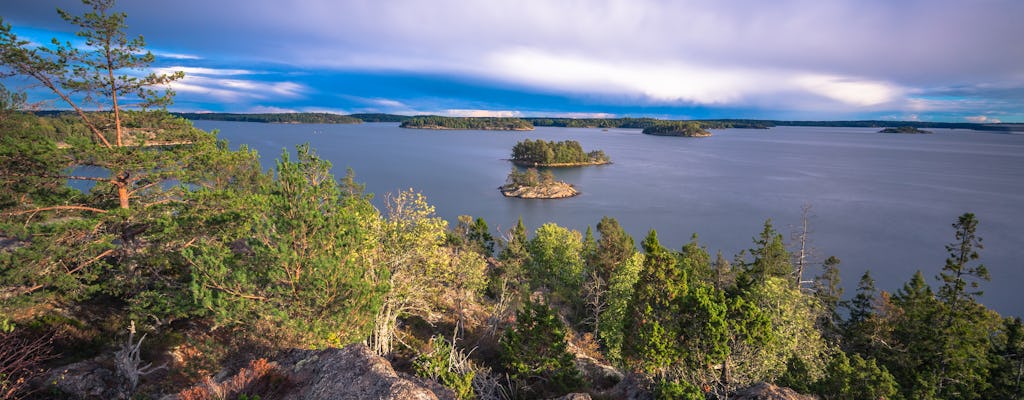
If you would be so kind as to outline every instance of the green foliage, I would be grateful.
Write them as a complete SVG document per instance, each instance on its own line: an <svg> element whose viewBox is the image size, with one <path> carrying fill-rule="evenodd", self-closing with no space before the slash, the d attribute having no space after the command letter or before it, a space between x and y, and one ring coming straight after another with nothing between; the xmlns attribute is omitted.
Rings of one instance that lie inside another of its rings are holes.
<svg viewBox="0 0 1024 400"><path fill-rule="evenodd" d="M643 129L643 133L646 134L661 136L672 136L695 137L710 136L710 132L706 131L704 127L699 122L691 121L659 121L657 124Z"/></svg>
<svg viewBox="0 0 1024 400"><path fill-rule="evenodd" d="M529 122L522 119L516 118L482 117L453 117L431 116L417 116L401 122L400 127L405 128L430 129L448 129L471 130L534 130L533 125Z"/></svg>
<svg viewBox="0 0 1024 400"><path fill-rule="evenodd" d="M516 315L516 325L514 329L507 330L500 342L502 350L501 357L510 377L520 383L523 389L522 398L550 398L560 396L581 387L583 383L573 361L573 357L566 349L565 328L553 311L546 304L527 301Z"/></svg>
<svg viewBox="0 0 1024 400"><path fill-rule="evenodd" d="M433 336L429 343L429 350L419 355L413 362L413 368L418 376L438 382L450 389L455 393L457 399L467 400L476 398L472 385L475 373L473 370L464 371L459 364L457 349L442 336Z"/></svg>
<svg viewBox="0 0 1024 400"><path fill-rule="evenodd" d="M998 335L993 338L993 345L990 354L990 364L989 381L991 385L982 397L992 399L1019 399L1024 398L1024 380L1021 379L1024 374L1024 325L1019 317L1007 317L1002 322L1003 326Z"/></svg>
<svg viewBox="0 0 1024 400"><path fill-rule="evenodd" d="M744 269L738 278L738 282L741 287L745 287L757 282L765 280L769 277L789 277L793 270L788 252L785 247L782 235L775 230L770 219L765 221L763 231L754 239L755 248L748 250L754 259L744 265Z"/></svg>
<svg viewBox="0 0 1024 400"><path fill-rule="evenodd" d="M513 148L511 160L518 164L537 166L547 166L589 164L598 164L610 162L609 158L600 150L585 152L579 142L571 140L558 142L550 142L540 139L534 141L527 139L516 144Z"/></svg>
<svg viewBox="0 0 1024 400"><path fill-rule="evenodd" d="M691 383L687 382L658 381L655 384L653 392L653 398L659 400L702 400L706 398L705 394L698 387Z"/></svg>
<svg viewBox="0 0 1024 400"><path fill-rule="evenodd" d="M879 366L874 359L863 359L858 353L849 357L843 352L838 352L829 363L826 369L824 378L814 384L813 392L828 400L886 399L893 398L897 393L896 381L884 366Z"/></svg>
<svg viewBox="0 0 1024 400"><path fill-rule="evenodd" d="M199 191L192 194L208 202L219 202L227 214L208 214L199 216L200 222L209 227L211 234L182 252L193 270L192 292L197 301L222 323L254 324L264 319L289 331L311 345L342 345L366 338L386 286L369 280L371 272L363 259L374 245L370 224L378 217L366 200L357 196L342 196L341 188L330 173L330 164L319 158L306 146L298 146L298 160L292 162L286 151L276 166L276 178L265 183L258 193L240 193L232 191Z"/></svg>
<svg viewBox="0 0 1024 400"><path fill-rule="evenodd" d="M607 286L606 301L606 306L600 314L597 329L599 338L606 349L605 355L613 361L617 362L621 361L621 350L624 340L624 324L628 314L630 302L633 296L634 288L644 264L644 254L634 251L632 255L619 265L615 274L611 276Z"/></svg>
<svg viewBox="0 0 1024 400"><path fill-rule="evenodd" d="M527 264L528 278L533 289L548 288L560 301L577 302L582 283L584 263L581 257L582 245L582 235L577 231L568 229L552 223L547 223L538 228L534 233L534 238L529 241L527 245L531 261Z"/></svg>

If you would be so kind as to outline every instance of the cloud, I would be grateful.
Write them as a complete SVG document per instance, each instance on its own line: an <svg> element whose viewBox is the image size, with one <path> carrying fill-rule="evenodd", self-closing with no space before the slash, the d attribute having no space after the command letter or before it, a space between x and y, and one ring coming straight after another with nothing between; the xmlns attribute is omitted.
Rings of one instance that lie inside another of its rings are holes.
<svg viewBox="0 0 1024 400"><path fill-rule="evenodd" d="M508 118L513 117L521 117L522 115L519 111L505 110L494 110L472 109L449 109L443 111L441 114L448 116L459 117L504 117Z"/></svg>
<svg viewBox="0 0 1024 400"><path fill-rule="evenodd" d="M259 100L300 97L308 91L307 87L301 84L289 81L277 81L244 79L240 77L255 75L267 75L264 73L241 69L219 69L215 68L175 66L171 67L155 68L154 72L159 74L170 73L174 71L184 71L186 74L184 78L171 83L171 88L180 93L190 94L209 97L221 101L238 101L244 99L255 99ZM260 76L266 80L268 76Z"/></svg>
<svg viewBox="0 0 1024 400"><path fill-rule="evenodd" d="M557 89L579 93L624 94L639 97L648 101L668 103L677 102L710 105L733 104L753 104L781 94L806 98L810 96L830 99L843 106L867 107L891 102L899 98L902 89L885 82L822 74L797 70L757 69L738 67L723 67L680 62L645 63L632 61L618 62L594 59L576 55L556 54L537 49L517 48L513 49L499 49L489 55L486 69L493 78L508 80L542 89Z"/></svg>
<svg viewBox="0 0 1024 400"><path fill-rule="evenodd" d="M158 58L167 58L183 60L199 60L203 58L199 56L191 54L178 53L159 51L155 50L151 50L154 56Z"/></svg>
<svg viewBox="0 0 1024 400"><path fill-rule="evenodd" d="M1019 105L1024 98L1024 47L1010 45L1014 38L1024 37L1024 0L988 0L978 3L949 0L859 1L855 0L701 1L697 0L489 1L437 0L427 3L417 0L307 0L297 3L263 0L231 1L179 0L175 8L154 7L147 2L124 2L117 5L129 15L128 26L142 30L150 44L181 51L160 56L197 68L219 65L246 71L287 68L323 75L354 70L393 76L416 74L506 90L562 97L574 110L584 105L600 111L609 106L659 107L670 115L686 113L685 107L782 112L813 112L822 115L936 113L975 115L994 110L1024 118ZM476 92L459 93L456 104L423 103L393 94L362 93L361 98L389 97L402 104L366 104L381 109L467 109L482 108L531 110L539 107L526 101L510 105ZM63 0L34 0L6 8L4 18L21 25L70 32L53 14L54 6L81 10ZM195 81L189 82L223 98L253 89ZM267 95L294 99L294 93L309 93L321 83L310 79L291 89L281 86ZM441 85L423 88L410 97L445 99L456 98ZM240 72L235 79L271 82ZM302 80L276 77L277 82L298 82Z"/></svg>
<svg viewBox="0 0 1024 400"><path fill-rule="evenodd" d="M976 116L970 116L964 117L967 121L975 123L1001 123L1000 119L994 118L990 118L984 115L980 115Z"/></svg>

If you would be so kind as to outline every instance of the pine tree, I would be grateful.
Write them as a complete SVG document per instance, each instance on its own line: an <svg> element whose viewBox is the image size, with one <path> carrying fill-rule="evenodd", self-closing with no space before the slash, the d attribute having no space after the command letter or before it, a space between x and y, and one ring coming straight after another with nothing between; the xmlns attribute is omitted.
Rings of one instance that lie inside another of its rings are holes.
<svg viewBox="0 0 1024 400"><path fill-rule="evenodd" d="M503 363L511 378L523 385L522 398L550 398L563 395L582 386L582 380L575 366L573 357L567 350L567 344L565 340L566 330L552 309L540 302L527 301L516 315L516 325L514 329L508 329L500 341Z"/></svg>

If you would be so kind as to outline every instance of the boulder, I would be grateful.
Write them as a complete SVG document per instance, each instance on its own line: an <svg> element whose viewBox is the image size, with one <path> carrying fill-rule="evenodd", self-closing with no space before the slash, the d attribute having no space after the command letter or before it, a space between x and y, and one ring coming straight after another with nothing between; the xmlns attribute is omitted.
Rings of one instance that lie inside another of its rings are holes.
<svg viewBox="0 0 1024 400"><path fill-rule="evenodd" d="M736 392L729 398L732 400L818 400L815 396L800 394L793 390L788 388L776 386L769 383L762 382Z"/></svg>
<svg viewBox="0 0 1024 400"><path fill-rule="evenodd" d="M396 373L388 361L372 353L368 347L362 344L353 344L341 349L334 348L322 350L291 350L282 355L277 362L282 371L288 374L293 386L283 398L332 399L388 399L437 400L438 396L424 385L402 378Z"/></svg>

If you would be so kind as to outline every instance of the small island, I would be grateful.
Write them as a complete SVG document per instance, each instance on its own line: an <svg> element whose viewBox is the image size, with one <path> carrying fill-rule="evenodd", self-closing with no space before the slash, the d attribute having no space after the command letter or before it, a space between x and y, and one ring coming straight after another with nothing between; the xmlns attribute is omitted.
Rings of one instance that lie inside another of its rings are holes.
<svg viewBox="0 0 1024 400"><path fill-rule="evenodd" d="M668 121L660 122L647 128L643 129L642 133L652 135L661 136L696 137L708 137L713 135L703 127L700 123L692 121Z"/></svg>
<svg viewBox="0 0 1024 400"><path fill-rule="evenodd" d="M499 188L503 195L507 197L515 197L527 199L558 199L576 196L580 193L570 184L556 180L552 172L549 169L539 173L537 169L533 168L529 168L523 172L519 171L515 166L507 177L507 183Z"/></svg>
<svg viewBox="0 0 1024 400"><path fill-rule="evenodd" d="M516 144L513 148L511 161L517 165L529 167L570 167L609 164L611 159L601 150L585 152L579 142L572 140L557 142L540 139L535 141L527 139Z"/></svg>
<svg viewBox="0 0 1024 400"><path fill-rule="evenodd" d="M888 133L911 134L930 134L934 132L924 130L911 126L902 126L897 128L889 127L881 130L879 133Z"/></svg>
<svg viewBox="0 0 1024 400"><path fill-rule="evenodd" d="M526 131L533 130L534 126L528 121L516 118L483 117L479 118L475 117L453 117L431 116L416 116L408 119L402 122L400 128L423 129L448 130L495 130L518 131Z"/></svg>

